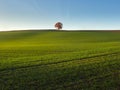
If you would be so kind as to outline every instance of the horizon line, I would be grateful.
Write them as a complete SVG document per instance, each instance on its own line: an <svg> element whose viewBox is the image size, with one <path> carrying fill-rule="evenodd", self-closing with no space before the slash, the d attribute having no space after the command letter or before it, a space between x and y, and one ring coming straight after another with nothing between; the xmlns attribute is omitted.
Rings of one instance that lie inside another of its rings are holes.
<svg viewBox="0 0 120 90"><path fill-rule="evenodd" d="M84 29L86 30L78 29L71 29L73 30L67 29L63 29L59 30L55 29L15 29L13 30L0 30L0 32L14 31L120 31L120 29L104 29L106 30L102 29L92 29L94 30L90 29Z"/></svg>

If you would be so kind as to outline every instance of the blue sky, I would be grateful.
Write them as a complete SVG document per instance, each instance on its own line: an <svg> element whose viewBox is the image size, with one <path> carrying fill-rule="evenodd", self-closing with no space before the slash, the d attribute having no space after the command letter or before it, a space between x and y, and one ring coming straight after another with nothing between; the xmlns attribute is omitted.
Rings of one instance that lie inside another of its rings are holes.
<svg viewBox="0 0 120 90"><path fill-rule="evenodd" d="M104 29L120 29L120 0L0 0L0 30L27 29L54 29L54 24L59 21L63 23L64 27L64 29L82 30L91 29L95 30L96 28L97 30Z"/></svg>

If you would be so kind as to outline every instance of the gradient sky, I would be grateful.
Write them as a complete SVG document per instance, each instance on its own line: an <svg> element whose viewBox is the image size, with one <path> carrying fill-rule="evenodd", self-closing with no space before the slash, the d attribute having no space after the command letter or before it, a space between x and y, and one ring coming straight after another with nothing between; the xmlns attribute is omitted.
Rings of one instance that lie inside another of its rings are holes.
<svg viewBox="0 0 120 90"><path fill-rule="evenodd" d="M0 30L6 30L25 29L54 29L54 24L59 21L63 23L64 27L64 29L86 30L87 29L120 29L120 0L0 0Z"/></svg>

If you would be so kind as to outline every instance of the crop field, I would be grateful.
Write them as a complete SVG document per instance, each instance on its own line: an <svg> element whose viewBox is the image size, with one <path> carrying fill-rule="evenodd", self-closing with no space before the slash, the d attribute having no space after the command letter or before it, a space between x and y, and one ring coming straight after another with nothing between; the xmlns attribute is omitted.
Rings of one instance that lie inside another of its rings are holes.
<svg viewBox="0 0 120 90"><path fill-rule="evenodd" d="M52 30L42 31L32 30L30 31L14 31L0 32L0 90L120 90L120 31L56 31Z"/></svg>

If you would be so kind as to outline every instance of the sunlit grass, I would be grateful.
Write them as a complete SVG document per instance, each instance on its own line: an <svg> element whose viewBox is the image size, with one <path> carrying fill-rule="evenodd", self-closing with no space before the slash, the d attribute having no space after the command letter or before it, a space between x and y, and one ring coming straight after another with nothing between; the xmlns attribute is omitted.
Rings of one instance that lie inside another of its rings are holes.
<svg viewBox="0 0 120 90"><path fill-rule="evenodd" d="M34 90L39 88L39 90L67 90L65 89L72 90L82 90L80 89L87 90L94 90L98 89L103 90L115 90L120 88L119 86L120 72L120 32L107 32L103 31L99 32L93 31L95 32L85 32L51 31L17 31L15 32L0 32L0 89L7 90L22 89Z"/></svg>

